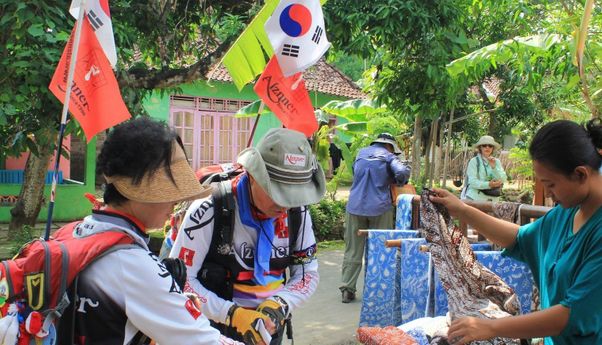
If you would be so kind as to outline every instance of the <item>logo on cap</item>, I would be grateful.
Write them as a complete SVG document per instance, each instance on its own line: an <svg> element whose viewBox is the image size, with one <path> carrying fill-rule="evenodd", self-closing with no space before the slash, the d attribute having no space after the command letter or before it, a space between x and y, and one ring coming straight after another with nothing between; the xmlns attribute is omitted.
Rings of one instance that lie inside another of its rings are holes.
<svg viewBox="0 0 602 345"><path fill-rule="evenodd" d="M304 155L293 154L287 153L284 157L284 165L301 167L305 167L306 163L306 156Z"/></svg>

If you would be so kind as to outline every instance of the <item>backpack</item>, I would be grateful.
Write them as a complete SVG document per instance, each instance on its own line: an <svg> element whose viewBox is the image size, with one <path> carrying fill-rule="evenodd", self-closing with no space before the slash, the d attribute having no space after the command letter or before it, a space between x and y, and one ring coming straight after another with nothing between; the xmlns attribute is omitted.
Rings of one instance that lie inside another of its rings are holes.
<svg viewBox="0 0 602 345"><path fill-rule="evenodd" d="M55 325L71 302L68 290L80 272L97 259L110 252L135 245L134 239L125 233L116 231L107 231L83 237L74 237L75 228L81 222L73 222L57 230L49 240L37 239L24 245L12 260L5 260L0 263L0 344L13 344L12 339L17 339L19 345L40 340L45 344L53 344L57 341Z"/></svg>
<svg viewBox="0 0 602 345"><path fill-rule="evenodd" d="M232 300L233 286L239 272L239 266L231 250L233 238L235 213L234 215L235 202L232 190L232 179L241 174L243 170L239 164L220 164L205 167L200 169L195 173L200 182L204 185L210 185L214 188L212 194L214 213L214 222L212 239L209 250L201 268L197 274L197 277L204 287L227 300ZM288 212L289 236L289 260L296 242L302 221L302 213L301 208L290 208ZM175 240L174 236L171 240Z"/></svg>

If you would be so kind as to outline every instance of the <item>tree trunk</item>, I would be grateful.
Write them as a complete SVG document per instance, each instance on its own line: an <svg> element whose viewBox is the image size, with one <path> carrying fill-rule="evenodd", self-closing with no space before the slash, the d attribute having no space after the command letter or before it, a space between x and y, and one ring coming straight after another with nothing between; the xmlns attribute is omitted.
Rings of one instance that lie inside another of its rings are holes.
<svg viewBox="0 0 602 345"><path fill-rule="evenodd" d="M452 108L450 115L450 119L449 119L447 131L448 131L447 139L447 143L445 151L443 170L443 176L442 187L445 188L446 186L446 182L447 178L449 161L450 157L450 148L452 140L452 129L453 125L454 115L455 108Z"/></svg>
<svg viewBox="0 0 602 345"><path fill-rule="evenodd" d="M14 237L15 232L21 230L24 225L34 226L42 206L45 181L45 177L47 173L49 163L53 153L51 150L40 150L40 157L30 153L24 171L24 180L16 205L10 211L12 217L9 227L9 239Z"/></svg>
<svg viewBox="0 0 602 345"><path fill-rule="evenodd" d="M443 114L438 122L438 129L439 135L438 140L434 141L437 143L435 147L436 151L435 152L435 163L434 176L434 180L440 182L442 177L442 157L444 142L444 136L445 124Z"/></svg>
<svg viewBox="0 0 602 345"><path fill-rule="evenodd" d="M412 169L411 176L415 184L419 184L421 165L421 153L422 131L422 119L420 115L416 115L414 126L414 143L412 151Z"/></svg>

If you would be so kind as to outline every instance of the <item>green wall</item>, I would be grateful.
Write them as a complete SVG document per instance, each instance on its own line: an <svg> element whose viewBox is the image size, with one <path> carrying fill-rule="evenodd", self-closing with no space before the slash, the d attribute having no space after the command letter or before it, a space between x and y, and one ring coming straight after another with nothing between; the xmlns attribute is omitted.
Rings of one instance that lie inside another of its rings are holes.
<svg viewBox="0 0 602 345"><path fill-rule="evenodd" d="M180 92L174 94L189 96L214 98L229 99L239 99L243 100L254 101L258 99L252 88L252 85L247 85L239 92L234 84L216 81L200 81L195 83L180 85ZM169 95L160 91L154 91L144 102L144 106L151 117L169 122ZM273 114L261 115L254 137L253 144L257 143L265 134L271 128L281 127L281 123ZM310 91L310 97L315 108L319 107L332 100L344 100L344 97L336 96ZM342 124L347 121L341 121Z"/></svg>
<svg viewBox="0 0 602 345"><path fill-rule="evenodd" d="M58 221L68 221L80 219L91 213L92 204L84 197L85 192L94 194L95 190L96 149L96 137L87 145L86 152L85 183L82 184L78 182L67 180L62 184L57 185L55 204L53 215L53 220ZM18 184L0 184L0 195L19 195L22 186ZM10 209L14 206L0 206L0 223L6 223L10 222ZM47 217L47 206L41 208L38 220L44 222ZM51 185L45 185L44 197L47 204L50 200L50 196Z"/></svg>

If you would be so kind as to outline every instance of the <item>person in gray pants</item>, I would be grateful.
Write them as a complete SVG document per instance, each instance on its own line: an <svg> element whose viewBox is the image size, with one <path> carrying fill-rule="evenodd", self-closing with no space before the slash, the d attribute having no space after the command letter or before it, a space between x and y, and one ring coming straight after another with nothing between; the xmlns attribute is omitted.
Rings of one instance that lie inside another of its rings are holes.
<svg viewBox="0 0 602 345"><path fill-rule="evenodd" d="M365 244L365 237L357 235L357 229L392 229L394 225L395 212L391 196L391 184L405 185L408 181L410 174L410 167L403 163L397 155L402 153L394 137L388 133L382 133L370 145L360 150L353 164L354 177L346 210L346 224L344 237L345 243L345 248L340 289L342 293L342 303L348 303L355 299L356 283L361 270Z"/></svg>

